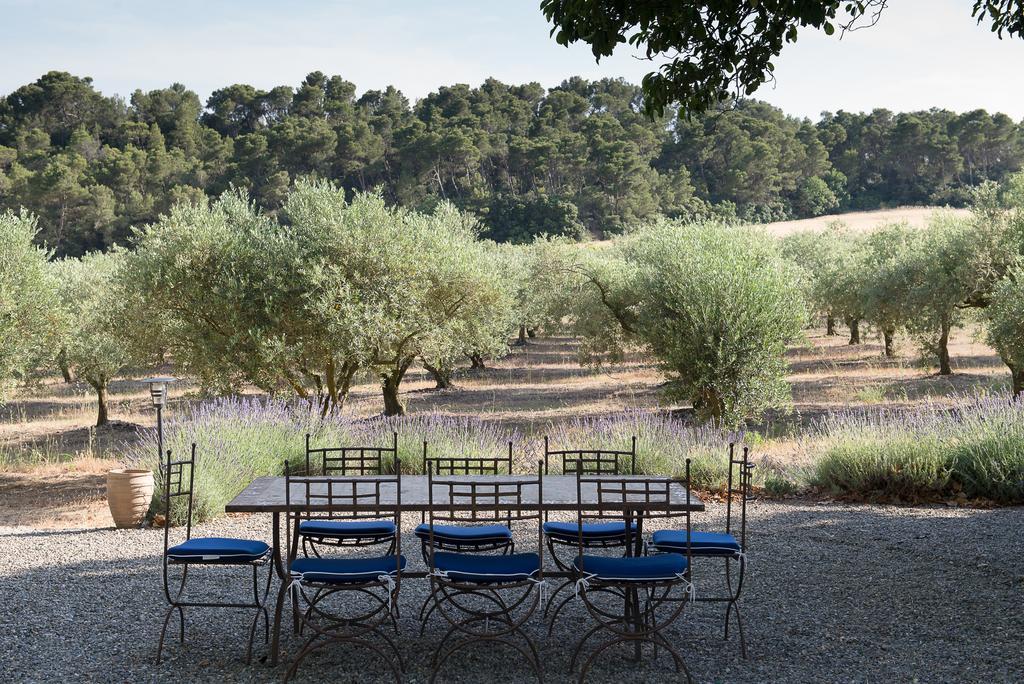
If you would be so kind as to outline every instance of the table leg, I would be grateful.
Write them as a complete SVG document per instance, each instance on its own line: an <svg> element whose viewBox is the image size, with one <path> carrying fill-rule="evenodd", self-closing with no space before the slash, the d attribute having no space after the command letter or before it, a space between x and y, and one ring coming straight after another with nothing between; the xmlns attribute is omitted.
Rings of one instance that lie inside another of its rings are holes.
<svg viewBox="0 0 1024 684"><path fill-rule="evenodd" d="M633 618L633 626L636 633L643 631L645 627L643 623L643 613L641 609L638 590L632 590L632 599L634 611ZM637 527L633 551L635 557L639 558L643 552L643 511L638 511L636 515L636 523ZM637 640L634 645L634 653L633 660L638 663L641 660L642 652L642 642Z"/></svg>
<svg viewBox="0 0 1024 684"><path fill-rule="evenodd" d="M279 655L280 632L282 617L283 603L289 589L289 581L281 552L280 517L279 512L273 512L272 519L273 561L276 573L281 581L281 585L275 610L274 617L270 662L270 667L276 667Z"/></svg>

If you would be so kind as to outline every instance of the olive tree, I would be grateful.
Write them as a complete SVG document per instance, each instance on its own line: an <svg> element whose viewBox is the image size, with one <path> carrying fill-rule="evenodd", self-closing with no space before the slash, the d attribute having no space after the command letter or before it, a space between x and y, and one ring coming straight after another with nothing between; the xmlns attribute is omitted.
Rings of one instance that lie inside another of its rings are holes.
<svg viewBox="0 0 1024 684"><path fill-rule="evenodd" d="M46 263L50 253L32 243L39 230L35 218L27 214L0 213L0 402L8 394L15 382L24 378L27 372L44 360L50 343L50 334L54 329L55 286Z"/></svg>
<svg viewBox="0 0 1024 684"><path fill-rule="evenodd" d="M137 248L126 266L125 279L136 292L137 306L151 312L159 330L148 342L150 352L162 345L185 371L194 376L206 391L221 393L235 391L248 382L269 393L291 390L325 412L338 408L362 359L349 345L347 312L323 309L312 290L321 274L322 260L314 258L321 246L298 240L294 227L285 227L260 212L238 193L227 193L210 204L178 204L158 222L136 233Z"/></svg>
<svg viewBox="0 0 1024 684"><path fill-rule="evenodd" d="M1018 268L1013 270L997 284L992 293L990 305L986 308L987 328L987 339L996 350L1011 372L1013 395L1018 396L1024 393L1024 269Z"/></svg>
<svg viewBox="0 0 1024 684"><path fill-rule="evenodd" d="M783 259L776 241L759 229L708 224L682 224L664 221L637 230L609 248L589 250L574 269L586 287L580 291L577 328L585 337L591 351L618 354L630 346L646 349L657 358L668 378L668 396L690 401L700 418L730 425L760 416L767 409L787 405L789 396L784 355L786 346L800 334L808 316L801 295L800 271Z"/></svg>
<svg viewBox="0 0 1024 684"><path fill-rule="evenodd" d="M124 297L117 285L119 272L125 256L121 250L108 253L88 253L79 259L69 258L53 262L52 266L58 286L58 306L61 317L59 327L60 347L66 363L76 376L90 385L97 395L98 408L96 426L103 426L109 422L107 394L110 381L120 374L133 361L132 344L126 337Z"/></svg>
<svg viewBox="0 0 1024 684"><path fill-rule="evenodd" d="M835 320L842 320L849 328L850 333L849 344L860 344L860 324L865 315L862 287L866 262L865 245L862 236L849 230L839 222L831 222L824 231L806 231L786 236L782 241L782 252L785 257L804 271L804 294L809 307L825 316L827 331L830 335L835 333Z"/></svg>
<svg viewBox="0 0 1024 684"><path fill-rule="evenodd" d="M913 316L910 294L914 285L914 257L918 252L919 234L903 222L882 226L868 233L865 239L864 262L860 270L862 276L857 288L862 298L862 306L865 318L882 336L885 356L895 357L894 340L897 330L906 326Z"/></svg>

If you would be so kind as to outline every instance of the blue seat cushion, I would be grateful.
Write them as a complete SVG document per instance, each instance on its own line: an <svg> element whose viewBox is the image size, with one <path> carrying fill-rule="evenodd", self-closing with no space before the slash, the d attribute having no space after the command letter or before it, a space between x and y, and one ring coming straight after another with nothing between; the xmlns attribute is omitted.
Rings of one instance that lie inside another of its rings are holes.
<svg viewBox="0 0 1024 684"><path fill-rule="evenodd" d="M468 526L454 525L434 525L434 535L435 541L447 544L468 546L475 545L498 544L512 541L512 532L507 526L501 525ZM421 539L429 542L430 534L430 526L427 522L415 527L414 534Z"/></svg>
<svg viewBox="0 0 1024 684"><path fill-rule="evenodd" d="M602 581L617 582L643 582L673 580L686 571L687 561L685 557L676 553L666 553L653 556L629 557L616 557L583 555L574 560L574 567L578 572Z"/></svg>
<svg viewBox="0 0 1024 684"><path fill-rule="evenodd" d="M449 579L454 581L486 584L523 581L532 577L541 571L539 556L534 553L525 553L506 555L490 555L466 554L451 552L437 552L433 555L435 568L445 573Z"/></svg>
<svg viewBox="0 0 1024 684"><path fill-rule="evenodd" d="M345 584L370 582L383 575L395 575L399 570L405 568L406 560L404 556L389 555L380 557L364 558L298 558L291 563L290 569L293 577L298 576L305 582L328 584Z"/></svg>
<svg viewBox="0 0 1024 684"><path fill-rule="evenodd" d="M589 542L604 542L618 540L624 541L626 536L625 521L619 522L597 523L583 523L582 528L584 546ZM579 537L578 532L579 524L575 522L546 522L543 526L544 533L558 540L576 542ZM631 522L631 532L636 533L636 524Z"/></svg>
<svg viewBox="0 0 1024 684"><path fill-rule="evenodd" d="M308 519L299 523L299 535L314 537L347 538L389 538L396 535L396 527L394 521L382 520L350 520Z"/></svg>
<svg viewBox="0 0 1024 684"><path fill-rule="evenodd" d="M270 546L262 541L240 539L211 537L213 538L192 538L183 543L167 549L166 557L173 560L184 561L230 563L230 562L247 563L259 560L269 554Z"/></svg>
<svg viewBox="0 0 1024 684"><path fill-rule="evenodd" d="M741 550L740 544L732 534L709 532L699 532L693 531L691 535L691 554L697 556L731 556L739 554ZM660 530L653 533L652 538L652 546L660 551L673 551L686 554L686 530Z"/></svg>

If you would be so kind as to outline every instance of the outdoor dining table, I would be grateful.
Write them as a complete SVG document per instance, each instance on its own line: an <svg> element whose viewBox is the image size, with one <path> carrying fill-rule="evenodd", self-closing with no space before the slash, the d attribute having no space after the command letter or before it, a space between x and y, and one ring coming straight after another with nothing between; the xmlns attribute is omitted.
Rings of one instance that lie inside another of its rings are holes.
<svg viewBox="0 0 1024 684"><path fill-rule="evenodd" d="M288 580L287 566L281 552L280 515L286 512L285 477L261 477L254 480L224 508L229 513L268 513L272 515L272 534L273 562L278 576L284 581ZM579 504L577 500L577 479L575 475L543 475L543 501L530 500L525 490L522 503L504 504L500 501L493 507L500 510L504 507L517 509L536 510L546 513L574 513L581 507L584 513L598 510L597 485L591 481L582 483ZM431 507L427 476L403 475L401 479L401 507L404 512L428 512ZM639 556L643 553L643 521L645 512L651 504L642 500L629 501L627 508L620 501L614 505L614 510L622 510L626 525L636 524L633 547L627 549L627 554ZM704 510L704 504L695 493L688 493L682 483L672 482L670 489L673 504L681 511L699 512ZM365 506L311 506L303 509L343 514L348 513L370 513L396 503L387 499L387 490L383 490L381 499ZM448 476L443 479L483 483L490 481L535 480L535 476L481 475ZM304 490L297 488L292 490L290 503L293 508L305 507ZM353 477L337 477L339 481L364 481L368 483L390 477L357 476ZM403 578L426 578L428 571L402 572ZM457 510L461 505L435 499L434 505ZM567 577L569 573L544 571L547 577ZM274 630L276 645L280 626L279 620L275 619ZM271 665L277 664L277 653L274 647L271 657ZM618 479L633 479L628 476L614 476ZM635 476L638 481L649 478ZM440 492L448 490L436 489L435 496Z"/></svg>

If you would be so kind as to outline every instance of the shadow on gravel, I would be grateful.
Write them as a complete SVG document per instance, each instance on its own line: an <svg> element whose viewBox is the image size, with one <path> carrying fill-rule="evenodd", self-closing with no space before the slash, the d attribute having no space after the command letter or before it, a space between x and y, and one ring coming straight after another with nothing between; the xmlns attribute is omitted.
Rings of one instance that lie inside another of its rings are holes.
<svg viewBox="0 0 1024 684"><path fill-rule="evenodd" d="M669 638L679 647L697 681L740 682L1017 681L1024 668L1019 642L1024 626L1021 612L1024 509L977 510L793 504L752 502L749 523L749 574L743 604L750 658L740 659L737 640L721 641L722 609L710 604L689 605ZM123 531L109 530L0 533L0 669L10 680L171 681L281 681L284 669L242 663L248 616L239 611L209 610L190 614L185 647L171 641L162 666L152 661L164 608L159 569L161 530ZM405 681L422 682L429 677L429 660L442 633L440 621L432 623L421 640L415 616L427 588L423 580L407 580L402 586L401 645L409 662ZM379 663L363 652L334 647L308 659L300 671L300 681L389 681ZM499 648L468 651L438 680L454 682L529 681L528 670L515 653ZM566 671L574 640L591 624L586 613L577 605L567 612L550 639L539 619L530 628L539 645L548 683L573 681ZM587 680L594 682L677 682L665 653L636 665L625 660L626 651L611 651ZM266 517L235 517L200 526L197 535L269 537ZM230 587L244 592L246 581L239 571L203 568L206 581L195 586L219 593ZM707 596L721 585L718 565L699 560L694 569L698 594ZM697 530L721 527L722 505L713 504L693 521ZM421 567L414 541L406 540L406 553L413 567ZM299 642L285 631L285 651L294 652Z"/></svg>

